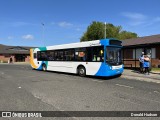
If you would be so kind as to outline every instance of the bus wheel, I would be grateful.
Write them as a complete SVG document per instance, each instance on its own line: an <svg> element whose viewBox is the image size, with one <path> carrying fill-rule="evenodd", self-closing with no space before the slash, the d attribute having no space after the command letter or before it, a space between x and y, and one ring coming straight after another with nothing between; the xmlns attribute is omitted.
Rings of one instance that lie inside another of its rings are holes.
<svg viewBox="0 0 160 120"><path fill-rule="evenodd" d="M46 65L44 63L42 66L42 70L45 71L47 70Z"/></svg>
<svg viewBox="0 0 160 120"><path fill-rule="evenodd" d="M79 76L84 77L86 74L86 69L82 66L78 68L78 72Z"/></svg>

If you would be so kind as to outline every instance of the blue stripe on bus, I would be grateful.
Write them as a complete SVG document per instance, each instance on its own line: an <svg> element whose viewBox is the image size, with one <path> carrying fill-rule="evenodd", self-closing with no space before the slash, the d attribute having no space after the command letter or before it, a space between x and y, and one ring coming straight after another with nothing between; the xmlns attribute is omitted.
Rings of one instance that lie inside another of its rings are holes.
<svg viewBox="0 0 160 120"><path fill-rule="evenodd" d="M48 61L42 61L41 66L40 64L39 68L36 69L38 70L42 70L42 66L43 62L46 66L47 68L48 66Z"/></svg>
<svg viewBox="0 0 160 120"><path fill-rule="evenodd" d="M109 40L107 39L101 39L100 42L100 44L105 46L108 45L109 45Z"/></svg>
<svg viewBox="0 0 160 120"><path fill-rule="evenodd" d="M101 65L98 71L95 75L96 76L112 76L120 74L124 73L123 72L123 67L119 69L112 70L111 66L110 66L105 63L101 63Z"/></svg>

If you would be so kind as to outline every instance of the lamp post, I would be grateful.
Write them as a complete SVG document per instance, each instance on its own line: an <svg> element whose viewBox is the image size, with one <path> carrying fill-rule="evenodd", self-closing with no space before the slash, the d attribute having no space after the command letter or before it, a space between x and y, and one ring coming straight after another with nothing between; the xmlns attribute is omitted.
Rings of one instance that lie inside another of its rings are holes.
<svg viewBox="0 0 160 120"><path fill-rule="evenodd" d="M45 47L44 42L44 23L42 21L41 25L42 23L42 43Z"/></svg>
<svg viewBox="0 0 160 120"><path fill-rule="evenodd" d="M106 39L106 21L105 23L105 27L104 30L105 28L104 33L104 39Z"/></svg>

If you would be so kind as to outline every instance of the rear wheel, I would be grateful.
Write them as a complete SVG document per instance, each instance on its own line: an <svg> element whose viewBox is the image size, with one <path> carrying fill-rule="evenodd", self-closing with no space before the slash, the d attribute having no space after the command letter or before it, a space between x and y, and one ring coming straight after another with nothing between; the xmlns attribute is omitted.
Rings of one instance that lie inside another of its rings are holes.
<svg viewBox="0 0 160 120"><path fill-rule="evenodd" d="M47 70L46 65L44 63L42 66L42 70L45 71Z"/></svg>
<svg viewBox="0 0 160 120"><path fill-rule="evenodd" d="M86 69L82 66L78 68L78 75L82 77L84 77L86 74Z"/></svg>

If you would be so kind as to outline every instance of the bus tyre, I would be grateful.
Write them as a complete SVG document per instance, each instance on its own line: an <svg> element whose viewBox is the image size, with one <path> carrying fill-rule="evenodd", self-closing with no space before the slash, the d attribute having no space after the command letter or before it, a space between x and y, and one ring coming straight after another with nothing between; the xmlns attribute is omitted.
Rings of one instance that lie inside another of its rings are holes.
<svg viewBox="0 0 160 120"><path fill-rule="evenodd" d="M42 70L45 71L47 70L46 65L44 63L42 66Z"/></svg>
<svg viewBox="0 0 160 120"><path fill-rule="evenodd" d="M78 68L78 75L82 77L84 77L86 74L86 69L82 66Z"/></svg>

